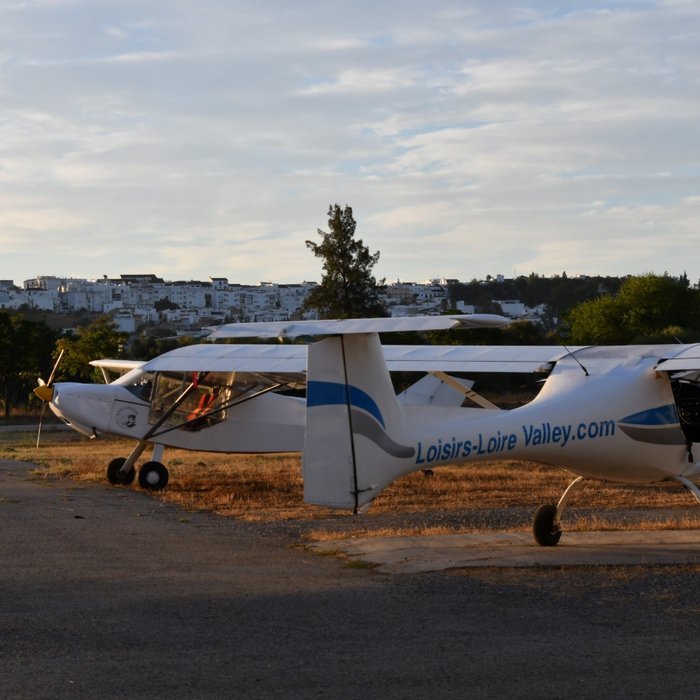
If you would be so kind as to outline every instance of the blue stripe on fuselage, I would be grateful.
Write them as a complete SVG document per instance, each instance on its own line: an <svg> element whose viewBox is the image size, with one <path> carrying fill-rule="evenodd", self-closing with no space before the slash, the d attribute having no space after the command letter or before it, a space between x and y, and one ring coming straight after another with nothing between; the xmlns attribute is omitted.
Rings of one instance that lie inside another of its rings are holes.
<svg viewBox="0 0 700 700"><path fill-rule="evenodd" d="M367 393L360 389L351 385L347 385L334 382L316 381L310 381L307 385L307 407L314 407L328 405L347 405L349 400L350 405L365 411L374 417L385 428L385 423L378 405Z"/></svg>
<svg viewBox="0 0 700 700"><path fill-rule="evenodd" d="M628 425L651 426L673 425L679 422L678 415L674 404L668 404L668 405L645 410L628 416L620 420L619 423Z"/></svg>

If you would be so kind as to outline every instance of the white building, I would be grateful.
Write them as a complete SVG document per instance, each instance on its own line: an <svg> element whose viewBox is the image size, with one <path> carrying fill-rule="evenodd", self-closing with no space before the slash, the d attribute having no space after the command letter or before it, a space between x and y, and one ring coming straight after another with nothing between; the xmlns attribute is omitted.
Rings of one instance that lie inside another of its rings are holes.
<svg viewBox="0 0 700 700"><path fill-rule="evenodd" d="M83 310L111 315L121 328L137 328L143 324L154 324L162 321L190 329L200 325L246 321L280 321L316 317L313 313L303 311L304 300L317 283L308 281L292 284L265 282L255 285L232 284L226 277L211 277L209 281L166 281L153 274L126 274L114 279L86 280L48 276L25 281L23 290L15 288L10 280L0 284L0 308L18 309L24 305L37 309L70 313ZM381 298L391 316L437 315L444 312L450 303L449 289L457 280L436 278L421 283L396 281L385 286ZM497 301L506 317L538 320L544 317L547 308L530 309L518 300ZM460 312L474 313L474 305L456 302ZM165 309L156 303L166 300L173 309Z"/></svg>

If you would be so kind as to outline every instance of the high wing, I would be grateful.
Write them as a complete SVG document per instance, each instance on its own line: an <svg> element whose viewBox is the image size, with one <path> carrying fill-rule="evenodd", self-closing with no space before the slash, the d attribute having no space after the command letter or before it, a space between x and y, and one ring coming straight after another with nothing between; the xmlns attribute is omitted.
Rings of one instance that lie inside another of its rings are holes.
<svg viewBox="0 0 700 700"><path fill-rule="evenodd" d="M124 373L140 367L144 365L146 361L130 360L108 359L91 360L90 365L102 369L112 370L120 373Z"/></svg>
<svg viewBox="0 0 700 700"><path fill-rule="evenodd" d="M661 356L656 368L660 371L677 372L681 371L686 372L700 372L700 343L694 345L678 346L680 349L678 353L671 355L668 352Z"/></svg>
<svg viewBox="0 0 700 700"><path fill-rule="evenodd" d="M331 335L391 332L445 330L451 329L498 328L507 325L510 320L501 316L489 314L455 314L440 316L374 318L331 320L319 320L242 323L227 324L212 328L211 339L256 337L287 338L308 335Z"/></svg>
<svg viewBox="0 0 700 700"><path fill-rule="evenodd" d="M110 372L116 373L119 378L125 375L133 370L138 369L144 365L144 361L105 359L96 360L90 361L90 365L100 369L105 382L108 385L115 377L110 377Z"/></svg>
<svg viewBox="0 0 700 700"><path fill-rule="evenodd" d="M678 353L669 352L674 346L608 346L591 347L579 346L565 347L553 345L535 346L451 345L382 345L383 353L390 371L425 372L435 371L473 373L489 372L516 373L549 372L556 362L568 357L581 357L583 362L595 361L616 364L641 355L654 355L658 357L657 370L673 372L682 371L700 371L700 345L678 346ZM206 343L177 348L145 363L120 360L97 360L90 363L94 366L125 370L136 367L146 371L229 371L271 373L304 373L307 367L307 344L222 344ZM259 324L232 324L251 326ZM383 322L392 319L375 319Z"/></svg>
<svg viewBox="0 0 700 700"><path fill-rule="evenodd" d="M555 362L581 348L566 349L559 346L446 346L429 345L423 346L383 345L383 352L390 371L425 372L439 371L448 372L548 372ZM167 371L182 372L197 371L228 372L235 371L279 374L284 373L304 373L307 368L307 345L215 344L201 344L182 347L164 354L146 363L140 368L144 371Z"/></svg>
<svg viewBox="0 0 700 700"><path fill-rule="evenodd" d="M144 364L142 370L146 372L150 371L195 372L234 372L283 373L301 373L306 371L307 357L307 345L217 344L200 344L181 347L163 354Z"/></svg>
<svg viewBox="0 0 700 700"><path fill-rule="evenodd" d="M576 347L566 349L560 346L440 346L434 345L416 346L384 345L383 349L385 358L390 371L419 371L430 372L435 371L472 373L491 372L515 373L549 372L557 361L581 349Z"/></svg>

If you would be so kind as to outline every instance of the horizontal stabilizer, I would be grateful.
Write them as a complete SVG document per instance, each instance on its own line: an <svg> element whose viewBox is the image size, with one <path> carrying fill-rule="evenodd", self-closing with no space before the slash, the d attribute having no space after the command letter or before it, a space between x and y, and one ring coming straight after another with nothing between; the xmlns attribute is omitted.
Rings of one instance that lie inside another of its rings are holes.
<svg viewBox="0 0 700 700"><path fill-rule="evenodd" d="M321 335L342 335L370 333L442 330L465 328L500 328L510 323L505 317L489 314L456 314L441 316L404 317L328 320L317 320L226 324L213 329L209 339L252 337L271 337L280 338Z"/></svg>

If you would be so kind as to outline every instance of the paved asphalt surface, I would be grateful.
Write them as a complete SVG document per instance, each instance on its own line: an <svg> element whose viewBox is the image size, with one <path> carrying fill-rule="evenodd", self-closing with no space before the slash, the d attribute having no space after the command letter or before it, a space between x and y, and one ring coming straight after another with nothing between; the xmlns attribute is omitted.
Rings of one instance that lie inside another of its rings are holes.
<svg viewBox="0 0 700 700"><path fill-rule="evenodd" d="M134 490L29 479L29 465L0 460L0 698L383 698L657 698L700 698L700 588L697 567L550 568L447 571L395 576L347 566L341 558L317 555L295 546L292 535L210 515L187 513Z"/></svg>

